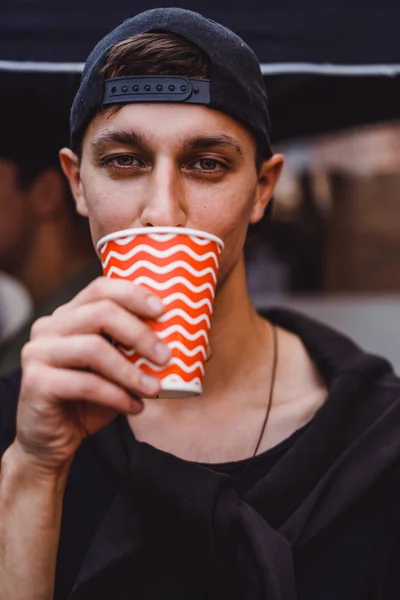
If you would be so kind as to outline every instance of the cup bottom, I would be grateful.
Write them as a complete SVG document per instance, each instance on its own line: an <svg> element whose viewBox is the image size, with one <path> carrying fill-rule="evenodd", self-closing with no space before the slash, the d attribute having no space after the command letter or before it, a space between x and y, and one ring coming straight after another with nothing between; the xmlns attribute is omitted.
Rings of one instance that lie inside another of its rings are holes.
<svg viewBox="0 0 400 600"><path fill-rule="evenodd" d="M158 393L158 398L177 398L194 397L200 395L202 391L198 384L188 383L183 382L178 384L170 382L161 382L161 390L159 394Z"/></svg>

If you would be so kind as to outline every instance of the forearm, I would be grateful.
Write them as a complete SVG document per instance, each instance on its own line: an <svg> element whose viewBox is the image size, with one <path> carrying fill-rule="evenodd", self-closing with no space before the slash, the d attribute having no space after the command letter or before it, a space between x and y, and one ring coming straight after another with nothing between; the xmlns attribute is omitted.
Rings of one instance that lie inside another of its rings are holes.
<svg viewBox="0 0 400 600"><path fill-rule="evenodd" d="M53 596L55 567L59 537L63 498L67 476L65 473L52 477L35 472L31 465L22 458L12 445L6 452L1 463L0 482L0 600L52 600Z"/></svg>

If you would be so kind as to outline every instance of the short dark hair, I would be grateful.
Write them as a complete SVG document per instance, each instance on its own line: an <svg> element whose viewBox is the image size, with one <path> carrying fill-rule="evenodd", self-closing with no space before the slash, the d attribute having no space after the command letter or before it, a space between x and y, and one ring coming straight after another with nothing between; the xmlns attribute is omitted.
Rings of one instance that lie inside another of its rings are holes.
<svg viewBox="0 0 400 600"><path fill-rule="evenodd" d="M112 78L124 76L153 74L162 75L183 75L188 77L203 78L209 77L210 62L206 53L188 40L176 34L156 32L148 32L134 35L116 44L109 53L102 71L106 78Z"/></svg>

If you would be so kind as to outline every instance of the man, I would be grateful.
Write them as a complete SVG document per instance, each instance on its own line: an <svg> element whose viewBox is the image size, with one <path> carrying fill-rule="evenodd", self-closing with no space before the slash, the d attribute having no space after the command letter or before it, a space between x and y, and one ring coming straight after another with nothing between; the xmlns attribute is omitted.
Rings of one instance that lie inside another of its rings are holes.
<svg viewBox="0 0 400 600"><path fill-rule="evenodd" d="M51 313L60 305L74 297L78 291L101 273L92 245L86 221L77 214L66 180L60 168L58 152L68 138L68 112L64 106L55 106L51 96L31 86L22 88L13 80L9 86L2 84L3 93L0 99L2 119L2 133L0 141L0 270L10 275L23 285L32 299L33 312L13 335L0 345L0 374L8 373L19 366L22 346L29 340L31 326L37 318ZM27 145L21 143L22 136L26 140Z"/></svg>
<svg viewBox="0 0 400 600"><path fill-rule="evenodd" d="M283 160L270 151L268 108L257 58L235 34L195 13L173 8L147 11L128 20L102 40L89 56L71 114L71 148L61 150L61 161L81 215L89 217L94 242L112 231L135 226L183 226L210 231L224 240L203 395L188 399L157 399L158 380L143 376L109 341L110 337L163 366L170 354L145 322L161 315L165 308L146 290L125 281L100 278L49 317L38 320L23 351L23 377L3 380L1 410L0 555L0 600L200 598L259 598L271 600L399 598L399 472L400 438L398 431L400 383L385 360L364 353L345 337L298 314L276 309L262 317L255 312L246 290L242 250L248 225L261 219L279 177Z"/></svg>

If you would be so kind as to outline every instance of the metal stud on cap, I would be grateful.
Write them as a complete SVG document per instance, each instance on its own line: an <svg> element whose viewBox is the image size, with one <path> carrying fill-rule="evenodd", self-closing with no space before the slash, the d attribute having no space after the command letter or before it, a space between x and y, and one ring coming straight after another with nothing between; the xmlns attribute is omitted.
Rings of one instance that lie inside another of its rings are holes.
<svg viewBox="0 0 400 600"><path fill-rule="evenodd" d="M184 102L200 104L210 104L210 82L206 79L201 79L189 78L181 76L152 75L150 76L133 76L108 79L104 81L103 98L102 105L106 106L110 104L140 102Z"/></svg>

